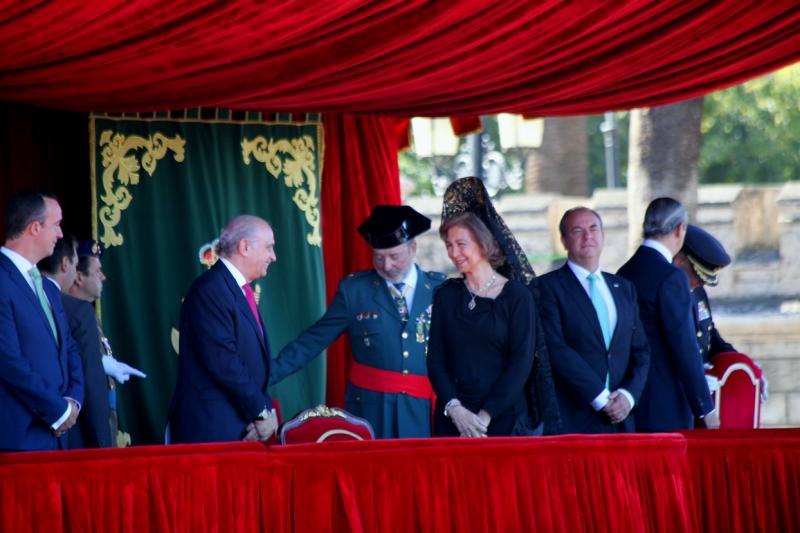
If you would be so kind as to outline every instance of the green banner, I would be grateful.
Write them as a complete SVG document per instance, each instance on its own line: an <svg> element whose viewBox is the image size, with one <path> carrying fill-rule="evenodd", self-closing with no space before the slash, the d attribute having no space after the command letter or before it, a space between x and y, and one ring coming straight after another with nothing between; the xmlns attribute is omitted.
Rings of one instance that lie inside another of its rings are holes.
<svg viewBox="0 0 800 533"><path fill-rule="evenodd" d="M107 247L102 263L106 279L100 307L104 329L117 358L146 372L147 379L134 378L116 389L122 427L131 435L133 444L163 443L167 411L175 384L178 352L178 321L181 301L193 280L217 260L212 248L224 224L239 213L256 214L271 222L275 233L277 262L270 267L268 276L253 283L274 355L324 312L325 296L319 201L323 135L320 123L112 118L92 115L90 122L94 224L94 237ZM324 401L325 375L324 358L318 358L307 370L285 380L270 391L281 403L284 417Z"/></svg>

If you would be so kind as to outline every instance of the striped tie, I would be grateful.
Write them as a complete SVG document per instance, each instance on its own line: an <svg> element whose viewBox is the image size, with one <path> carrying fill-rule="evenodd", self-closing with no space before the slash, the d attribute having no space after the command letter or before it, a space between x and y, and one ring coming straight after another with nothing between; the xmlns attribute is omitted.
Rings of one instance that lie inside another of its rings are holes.
<svg viewBox="0 0 800 533"><path fill-rule="evenodd" d="M399 315L403 324L407 323L409 319L409 312L407 302L405 298L405 293L407 286L403 281L398 283L393 283L390 290L398 310Z"/></svg>

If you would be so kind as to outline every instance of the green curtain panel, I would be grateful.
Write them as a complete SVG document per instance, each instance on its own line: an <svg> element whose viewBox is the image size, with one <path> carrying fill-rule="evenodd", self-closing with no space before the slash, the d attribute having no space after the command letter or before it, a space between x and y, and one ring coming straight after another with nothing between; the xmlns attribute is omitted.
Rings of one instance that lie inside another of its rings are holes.
<svg viewBox="0 0 800 533"><path fill-rule="evenodd" d="M116 390L122 428L130 434L133 444L163 443L167 412L175 383L178 353L178 324L181 301L193 280L216 261L213 247L223 225L234 216L245 213L259 215L272 223L276 240L277 262L270 267L268 276L253 283L270 339L273 355L322 314L326 306L320 221L320 180L323 155L321 122L316 121L298 122L120 118L90 116L90 130L92 157L93 236L107 247L102 266L107 277L100 306L103 325L117 358L143 370L149 376L144 380L133 378ZM280 401L284 417L325 400L325 361L321 356L307 369L283 381L270 392Z"/></svg>

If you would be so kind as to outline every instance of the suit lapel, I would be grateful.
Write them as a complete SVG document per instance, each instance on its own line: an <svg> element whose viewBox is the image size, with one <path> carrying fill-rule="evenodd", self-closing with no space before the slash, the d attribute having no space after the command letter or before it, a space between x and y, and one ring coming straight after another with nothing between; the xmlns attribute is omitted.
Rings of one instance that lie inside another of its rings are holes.
<svg viewBox="0 0 800 533"><path fill-rule="evenodd" d="M267 353L265 338L266 332L256 321L241 287L237 286L236 282L232 275L224 264L219 261L213 267L221 269L221 275L226 284L231 291L239 311L242 313L253 328L265 353Z"/></svg>
<svg viewBox="0 0 800 533"><path fill-rule="evenodd" d="M561 270L562 279L567 293L576 295L572 302L578 307L592 329L594 334L602 346L605 347L605 343L596 310L585 290L575 275L566 263Z"/></svg>
<svg viewBox="0 0 800 533"><path fill-rule="evenodd" d="M29 301L35 309L35 313L39 316L42 323L50 333L48 336L57 348L57 341L52 336L50 324L47 318L36 294L14 263L4 254L0 253L0 263L8 272L10 277L17 286L19 290ZM42 282L44 287L51 282L43 277ZM47 297L47 291L45 287L45 294ZM55 314L52 303L51 308Z"/></svg>
<svg viewBox="0 0 800 533"><path fill-rule="evenodd" d="M433 285L425 274L415 264L414 268L417 268L417 282L414 293L413 306L410 313L410 322L425 311L424 302L428 302L432 301L431 294L433 290Z"/></svg>
<svg viewBox="0 0 800 533"><path fill-rule="evenodd" d="M604 272L603 275L613 298L615 304L617 319L615 328L612 334L610 345L613 345L614 341L617 336L617 332L621 330L621 326L623 323L627 323L627 316L628 308L621 285L614 277L614 276Z"/></svg>
<svg viewBox="0 0 800 533"><path fill-rule="evenodd" d="M63 308L63 302L61 302L61 294L57 286L49 280L43 280L45 294L50 302L54 320L59 337L61 340L57 346L62 375L63 384L68 382L68 363L67 352L68 344L66 340L68 335L71 335L65 314L57 312L57 309ZM61 305L57 306L54 302L57 297Z"/></svg>

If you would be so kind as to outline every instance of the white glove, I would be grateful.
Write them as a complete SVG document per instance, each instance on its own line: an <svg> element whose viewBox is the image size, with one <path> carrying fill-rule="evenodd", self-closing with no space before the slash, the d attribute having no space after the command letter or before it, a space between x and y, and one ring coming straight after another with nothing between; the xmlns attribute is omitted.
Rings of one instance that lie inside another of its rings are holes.
<svg viewBox="0 0 800 533"><path fill-rule="evenodd" d="M146 374L137 369L117 360L111 356L106 355L102 357L102 362L106 375L113 377L118 383L122 384L129 380L131 376L146 378Z"/></svg>
<svg viewBox="0 0 800 533"><path fill-rule="evenodd" d="M709 375L705 375L705 379L706 379L709 390L712 393L718 391L720 386L719 383L719 379L714 376Z"/></svg>

